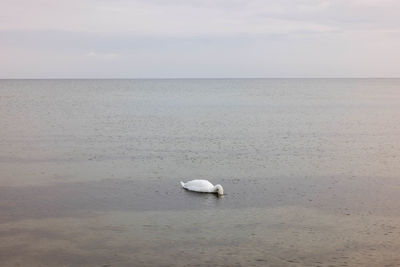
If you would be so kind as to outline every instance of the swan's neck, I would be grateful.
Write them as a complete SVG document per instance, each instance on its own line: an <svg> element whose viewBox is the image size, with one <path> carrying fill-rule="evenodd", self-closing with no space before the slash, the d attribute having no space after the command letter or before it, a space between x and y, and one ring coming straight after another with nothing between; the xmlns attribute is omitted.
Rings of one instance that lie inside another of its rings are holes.
<svg viewBox="0 0 400 267"><path fill-rule="evenodd" d="M215 192L219 195L223 195L224 193L223 187L221 185L217 184L214 188L214 192Z"/></svg>

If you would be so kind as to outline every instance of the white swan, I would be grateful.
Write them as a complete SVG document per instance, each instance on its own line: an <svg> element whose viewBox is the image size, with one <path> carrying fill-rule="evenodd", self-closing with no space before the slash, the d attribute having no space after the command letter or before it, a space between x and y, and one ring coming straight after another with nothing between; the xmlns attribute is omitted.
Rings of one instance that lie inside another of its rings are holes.
<svg viewBox="0 0 400 267"><path fill-rule="evenodd" d="M223 195L223 187L219 184L215 185L215 186L207 180L193 180L185 183L184 182L180 182L183 188L184 188L191 191L207 193L216 193L219 195Z"/></svg>

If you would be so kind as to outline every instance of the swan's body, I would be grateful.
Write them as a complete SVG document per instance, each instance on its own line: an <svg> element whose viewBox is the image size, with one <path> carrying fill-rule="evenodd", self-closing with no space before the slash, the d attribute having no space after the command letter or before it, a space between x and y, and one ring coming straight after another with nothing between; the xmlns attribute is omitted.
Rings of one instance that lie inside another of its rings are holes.
<svg viewBox="0 0 400 267"><path fill-rule="evenodd" d="M210 193L216 193L219 195L223 195L223 190L222 186L218 184L214 186L214 185L207 180L194 180L183 183L185 182L181 182L182 187L188 190L197 192Z"/></svg>

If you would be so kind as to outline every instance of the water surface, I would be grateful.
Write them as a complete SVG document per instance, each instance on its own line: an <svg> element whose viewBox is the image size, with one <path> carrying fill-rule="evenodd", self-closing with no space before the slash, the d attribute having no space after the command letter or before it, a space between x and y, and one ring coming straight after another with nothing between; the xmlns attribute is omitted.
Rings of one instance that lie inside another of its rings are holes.
<svg viewBox="0 0 400 267"><path fill-rule="evenodd" d="M7 266L79 265L96 266L208 266L356 266L399 265L400 233L399 160L400 142L400 79L190 79L186 80L0 80L0 261ZM206 179L223 185L227 195L222 198L183 191L179 185L179 180Z"/></svg>

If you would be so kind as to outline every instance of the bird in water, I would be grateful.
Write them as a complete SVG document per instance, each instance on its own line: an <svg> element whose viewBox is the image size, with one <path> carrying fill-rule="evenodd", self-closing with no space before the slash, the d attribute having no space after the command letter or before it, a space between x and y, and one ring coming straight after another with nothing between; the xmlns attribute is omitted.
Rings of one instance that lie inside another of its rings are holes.
<svg viewBox="0 0 400 267"><path fill-rule="evenodd" d="M183 188L192 191L206 193L217 193L219 197L220 196L224 194L224 192L223 187L219 184L215 185L215 186L207 180L193 180L185 183L184 182L180 182Z"/></svg>

